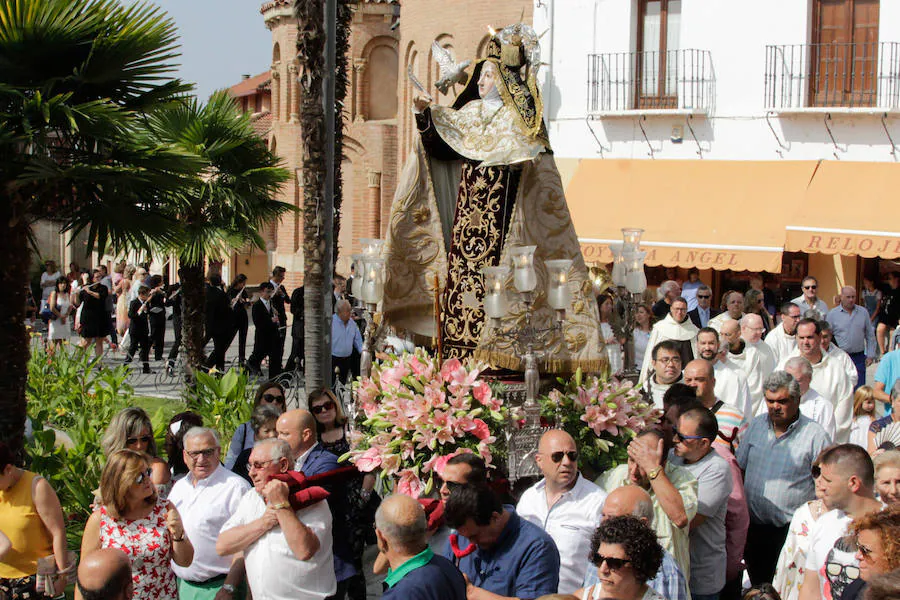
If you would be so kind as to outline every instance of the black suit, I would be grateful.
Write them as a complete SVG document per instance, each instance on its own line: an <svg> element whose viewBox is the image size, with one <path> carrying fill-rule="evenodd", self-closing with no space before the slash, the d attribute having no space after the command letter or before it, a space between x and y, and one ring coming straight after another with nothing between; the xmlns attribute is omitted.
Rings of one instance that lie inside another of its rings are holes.
<svg viewBox="0 0 900 600"><path fill-rule="evenodd" d="M209 364L220 371L224 371L225 354L231 340L232 314L226 293L219 287L207 285L206 290L206 337L213 339L214 349L209 358Z"/></svg>
<svg viewBox="0 0 900 600"><path fill-rule="evenodd" d="M693 323L698 329L702 327L699 313L699 309L695 309L688 312L688 316ZM712 320L715 316L720 315L722 311L716 309L710 306L709 313L709 320Z"/></svg>
<svg viewBox="0 0 900 600"><path fill-rule="evenodd" d="M290 310L293 316L293 321L291 329L292 347L286 366L290 370L295 369L295 361L303 362L305 349L304 342L304 332L305 328L304 317L304 287L301 286L294 289L291 295L290 302Z"/></svg>
<svg viewBox="0 0 900 600"><path fill-rule="evenodd" d="M271 299L271 305L278 315L280 326L279 337L281 345L282 354L287 331L285 327L287 322L286 305L289 301L289 296L284 286L280 284L276 285L272 282L275 289Z"/></svg>
<svg viewBox="0 0 900 600"><path fill-rule="evenodd" d="M139 299L134 299L129 306L128 315L130 320L129 329L130 346L127 351L129 360L133 357L136 351L140 348L140 360L146 365L149 361L149 357L151 341L150 337L149 304L147 310L141 311L145 303Z"/></svg>
<svg viewBox="0 0 900 600"><path fill-rule="evenodd" d="M171 364L177 359L182 341L182 327L183 325L182 312L183 301L182 303L181 283L177 283L168 287L165 306L172 307L172 315L174 338L173 343L168 356L168 360Z"/></svg>
<svg viewBox="0 0 900 600"><path fill-rule="evenodd" d="M281 373L282 341L279 334L279 329L281 321L277 320L278 315L273 307L267 308L261 299L253 304L251 312L252 318L255 328L255 343L253 351L248 361L248 367L253 371L259 371L261 362L264 357L269 356L269 369L268 378L271 379Z"/></svg>

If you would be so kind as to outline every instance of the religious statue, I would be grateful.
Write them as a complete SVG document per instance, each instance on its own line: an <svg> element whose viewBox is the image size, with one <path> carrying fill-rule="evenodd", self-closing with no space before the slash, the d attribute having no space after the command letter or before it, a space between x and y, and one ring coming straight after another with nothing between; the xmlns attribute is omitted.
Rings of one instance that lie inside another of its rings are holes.
<svg viewBox="0 0 900 600"><path fill-rule="evenodd" d="M567 374L578 368L596 372L606 365L598 330L597 307L542 118L542 105L535 78L540 64L538 38L530 27L518 23L492 35L485 58L477 61L462 90L451 107L433 105L428 95L418 95L413 105L418 133L415 146L402 172L393 202L387 234L384 314L389 323L427 340L441 337L444 358L476 356L496 367L523 371L523 354L510 336L498 335L498 330L511 331L526 324L526 305L509 278L506 285L509 309L503 319L486 321L482 303L484 297L483 266L510 265L509 248L536 245L535 264L538 280L532 303L532 326L551 328L557 313L546 303L547 273L542 262L555 259L574 259L568 278L573 301L562 324L541 349L541 371ZM435 320L435 293L441 296L440 320Z"/></svg>

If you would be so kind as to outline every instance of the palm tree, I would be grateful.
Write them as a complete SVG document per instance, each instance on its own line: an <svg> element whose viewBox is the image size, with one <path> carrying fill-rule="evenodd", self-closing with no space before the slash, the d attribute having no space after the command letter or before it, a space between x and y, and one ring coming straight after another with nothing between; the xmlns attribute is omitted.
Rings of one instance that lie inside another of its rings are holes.
<svg viewBox="0 0 900 600"><path fill-rule="evenodd" d="M123 7L115 0L0 0L0 165L0 221L5 225L0 240L0 286L4 290L0 304L0 437L20 453L23 440L28 350L24 312L31 226L39 218L59 221L61 230L85 231L96 250L145 249L171 235L171 222L160 209L167 195L181 185L183 175L197 168L193 157L169 149L148 138L135 117L191 89L170 75L175 71L176 37L174 24L158 9L142 4Z"/></svg>
<svg viewBox="0 0 900 600"><path fill-rule="evenodd" d="M183 337L189 366L196 369L204 363L203 348L205 316L204 264L207 258L220 258L250 242L264 250L264 242L258 232L266 224L295 207L273 199L282 184L289 180L290 174L252 128L249 115L241 111L224 90L212 95L203 107L194 99L161 108L147 117L147 128L158 143L170 145L196 157L203 165L191 182L171 196L165 211L177 225L177 233L166 249L177 253L179 258L183 300Z"/></svg>

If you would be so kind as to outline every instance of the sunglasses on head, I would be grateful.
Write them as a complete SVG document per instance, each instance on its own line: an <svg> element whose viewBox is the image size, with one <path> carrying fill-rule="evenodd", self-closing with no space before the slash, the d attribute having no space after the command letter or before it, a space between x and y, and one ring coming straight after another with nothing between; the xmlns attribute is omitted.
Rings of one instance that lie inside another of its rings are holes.
<svg viewBox="0 0 900 600"><path fill-rule="evenodd" d="M149 480L152 474L152 469L148 467L146 470L138 473L135 479L135 483L138 485L142 484L145 480Z"/></svg>
<svg viewBox="0 0 900 600"><path fill-rule="evenodd" d="M571 462L577 462L578 458L578 451L558 451L552 453L549 455L551 459L554 463L560 463L564 457L568 457Z"/></svg>
<svg viewBox="0 0 900 600"><path fill-rule="evenodd" d="M150 436L142 436L138 437L130 437L126 439L126 445L134 445L140 442L141 443L148 444L154 439Z"/></svg>
<svg viewBox="0 0 900 600"><path fill-rule="evenodd" d="M262 395L261 399L268 403L284 403L285 399L283 395L275 395L268 393Z"/></svg>
<svg viewBox="0 0 900 600"><path fill-rule="evenodd" d="M608 557L597 554L592 557L592 563L599 568L605 561L610 570L617 571L621 569L627 564L632 563L630 559L617 558L613 557Z"/></svg>
<svg viewBox="0 0 900 600"><path fill-rule="evenodd" d="M334 401L330 400L325 403L320 405L312 406L310 409L313 414L320 414L327 411L334 409L336 405Z"/></svg>

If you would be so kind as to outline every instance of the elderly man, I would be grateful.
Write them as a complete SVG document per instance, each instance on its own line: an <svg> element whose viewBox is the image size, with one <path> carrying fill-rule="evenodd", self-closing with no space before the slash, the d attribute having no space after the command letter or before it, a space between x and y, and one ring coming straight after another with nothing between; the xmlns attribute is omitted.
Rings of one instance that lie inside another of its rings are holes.
<svg viewBox="0 0 900 600"><path fill-rule="evenodd" d="M744 315L743 310L743 293L736 291L727 291L723 297L723 303L726 310L710 320L708 326L720 332L723 324L731 320L740 321Z"/></svg>
<svg viewBox="0 0 900 600"><path fill-rule="evenodd" d="M771 330L765 339L766 344L771 348L776 359L776 364L792 352L796 347L796 328L801 316L801 308L792 302L787 302L781 305L780 311L782 318L781 323Z"/></svg>
<svg viewBox="0 0 900 600"><path fill-rule="evenodd" d="M697 289L696 300L696 307L689 311L688 317L699 330L708 326L710 320L718 315L722 312L712 307L711 308L712 290L704 284Z"/></svg>
<svg viewBox="0 0 900 600"><path fill-rule="evenodd" d="M684 383L695 388L699 402L713 413L717 420L719 430L713 441L714 446L721 446L731 452L738 444L739 438L746 427L747 421L742 410L738 407L731 405L716 397L715 392L716 380L714 366L701 358L687 364L684 370Z"/></svg>
<svg viewBox="0 0 900 600"><path fill-rule="evenodd" d="M133 593L131 566L131 562L127 555L117 549L107 548L97 550L82 558L77 571L76 598L83 600L131 600Z"/></svg>
<svg viewBox="0 0 900 600"><path fill-rule="evenodd" d="M270 600L322 600L336 592L336 583L332 553L332 518L326 502L322 501L294 512L289 501L289 489L286 483L272 479L274 475L287 472L292 465L290 448L286 441L272 438L257 442L252 451L248 462L250 475L254 488L245 493L236 511L223 526L216 545L217 552L222 556L243 552L248 583L254 597Z"/></svg>
<svg viewBox="0 0 900 600"><path fill-rule="evenodd" d="M713 365L715 378L715 397L730 405L740 409L746 421L750 418L749 412L752 408L752 400L746 378L740 370L727 361L728 343L720 340L719 332L707 326L698 332L698 347L699 357Z"/></svg>
<svg viewBox="0 0 900 600"><path fill-rule="evenodd" d="M769 347L760 341L762 329L762 321L759 315L748 314L740 321L727 321L722 326L721 334L728 344L728 350L726 357L727 362L740 371L745 377L749 388L752 404L750 415L754 414L763 401L763 381L775 368L774 357Z"/></svg>
<svg viewBox="0 0 900 600"><path fill-rule="evenodd" d="M381 597L386 600L393 598L399 600L466 600L466 581L454 564L445 557L434 554L427 541L427 520L424 508L414 499L404 494L395 494L385 498L377 510L375 517L375 530L378 549L386 559L390 567L384 582L386 587Z"/></svg>
<svg viewBox="0 0 900 600"><path fill-rule="evenodd" d="M832 404L810 387L813 374L813 368L809 361L801 356L795 356L788 359L784 366L784 370L790 374L799 384L801 392L801 399L800 410L802 414L821 425L832 441L836 432L834 410Z"/></svg>
<svg viewBox="0 0 900 600"><path fill-rule="evenodd" d="M783 370L788 360L796 356L801 356L811 363L813 371L810 387L833 404L835 421L835 435L834 442L841 443L848 441L852 422L853 392L855 369L842 362L839 355L826 352L822 348L821 322L804 318L797 325L797 349L779 363L777 369Z"/></svg>
<svg viewBox="0 0 900 600"><path fill-rule="evenodd" d="M865 384L866 374L866 369L875 359L877 346L874 327L867 309L856 304L857 294L855 288L848 286L841 288L840 299L840 304L827 313L826 320L831 326L834 336L834 342L849 355L858 373L857 383L854 389Z"/></svg>
<svg viewBox="0 0 900 600"><path fill-rule="evenodd" d="M687 317L687 303L683 297L677 297L672 301L669 314L662 320L654 324L647 344L647 348L654 348L662 341L671 341L675 343L678 349L682 364L685 364L697 356L696 338L698 330ZM652 359L651 355L645 353L641 373L641 379L645 379L651 367Z"/></svg>
<svg viewBox="0 0 900 600"><path fill-rule="evenodd" d="M681 293L681 289L677 281L667 280L660 284L659 291L663 296L650 308L657 319L662 319L669 313L671 305L675 298L680 297Z"/></svg>
<svg viewBox="0 0 900 600"><path fill-rule="evenodd" d="M352 374L354 379L360 376L360 355L362 351L362 339L359 327L351 317L351 307L349 301L344 298L336 302L335 313L332 317L331 335L332 345L332 365L338 372L338 379L346 383L348 374Z"/></svg>
<svg viewBox="0 0 900 600"><path fill-rule="evenodd" d="M221 466L218 434L214 430L203 427L192 427L183 436L183 458L189 471L187 475L175 483L169 495L169 499L181 515L186 533L194 546L194 561L187 567L178 566L173 560L171 566L178 579L179 597L183 599L218 600L232 596L243 579L243 560L225 556L219 556L216 551L217 536L224 524L236 511L242 498L250 487L244 479Z"/></svg>
<svg viewBox="0 0 900 600"><path fill-rule="evenodd" d="M519 516L545 530L555 542L560 553L561 565L559 580L559 593L572 593L581 586L584 573L583 559L590 553L590 539L600 519L601 511L606 494L596 485L582 477L578 470L578 453L574 439L563 430L552 430L543 434L539 443L536 460L544 478L523 493L517 507Z"/></svg>
<svg viewBox="0 0 900 600"><path fill-rule="evenodd" d="M302 472L307 476L317 475L340 468L336 455L326 450L317 441L316 421L311 413L302 409L295 409L283 413L276 423L277 438L288 442L293 470ZM338 600L344 598L351 583L360 583L352 580L360 575L355 565L352 548L351 529L348 519L349 511L349 502L346 486L341 484L326 486L330 494L328 504L333 516L333 541L334 569L338 584L337 592L334 598Z"/></svg>
<svg viewBox="0 0 900 600"><path fill-rule="evenodd" d="M823 502L829 511L816 520L809 531L809 545L799 600L835 600L848 597L841 594L858 577L859 565L855 555L864 550L855 543L845 541L851 522L869 513L880 511L883 507L882 503L874 498L874 467L871 459L865 450L854 444L843 444L828 449L820 459L818 467L820 475L816 480L817 489L821 492Z"/></svg>
<svg viewBox="0 0 900 600"><path fill-rule="evenodd" d="M698 504L697 513L690 523L690 550L691 560L690 589L693 600L716 600L726 582L726 515L729 497L732 491L732 475L730 465L714 450L712 445L718 434L719 427L714 414L708 408L696 407L683 411L678 419L678 425L674 430L674 444L672 462L683 467L695 476L698 483Z"/></svg>
<svg viewBox="0 0 900 600"><path fill-rule="evenodd" d="M808 274L801 282L802 294L791 301L801 309L801 313L805 316L808 311L814 311L818 313L817 319L820 320L824 318L828 311L826 303L817 296L818 283L816 278Z"/></svg>
<svg viewBox="0 0 900 600"><path fill-rule="evenodd" d="M697 482L695 477L684 468L667 461L668 450L662 433L654 429L644 429L630 442L628 448L628 462L602 474L595 482L608 493L623 485L635 485L644 489L650 494L654 508L654 529L663 548L672 553L684 573L690 573L688 525L697 513Z"/></svg>
<svg viewBox="0 0 900 600"><path fill-rule="evenodd" d="M499 600L513 598L532 600L544 595L556 593L559 585L560 555L551 537L539 527L521 518L512 505L503 505L494 493L487 486L464 485L453 488L445 507L446 524L458 531L457 539L452 536L446 557L456 562L459 569L467 579L467 599ZM462 549L468 549L470 542L475 544L474 552L457 552Z"/></svg>
<svg viewBox="0 0 900 600"><path fill-rule="evenodd" d="M645 380L641 390L647 402L659 408L663 408L663 397L671 385L681 380L682 361L678 346L673 340L665 340L653 346L650 354L652 367Z"/></svg>
<svg viewBox="0 0 900 600"><path fill-rule="evenodd" d="M613 490L607 497L602 510L602 519L620 516L634 516L642 520L652 529L654 518L654 512L652 500L649 494L639 486L627 485ZM667 600L688 600L689 596L685 577L671 553L664 549L662 564L656 576L646 584ZM582 559L585 575L582 587L585 588L600 583L596 567L588 560Z"/></svg>
<svg viewBox="0 0 900 600"><path fill-rule="evenodd" d="M745 473L744 484L751 519L744 556L751 582L755 585L772 581L778 557L785 540L794 511L803 503L815 498L814 481L810 472L811 463L830 442L826 433L821 426L801 414L799 407L801 394L799 385L789 373L775 370L764 383L767 413L753 419L736 452L737 461Z"/></svg>

